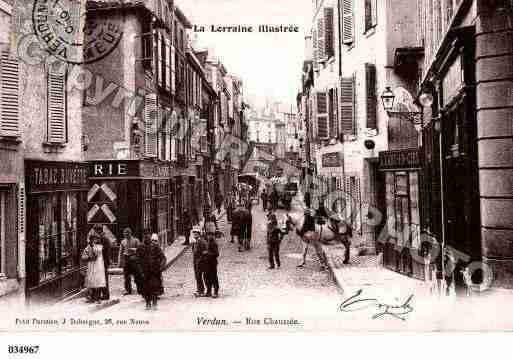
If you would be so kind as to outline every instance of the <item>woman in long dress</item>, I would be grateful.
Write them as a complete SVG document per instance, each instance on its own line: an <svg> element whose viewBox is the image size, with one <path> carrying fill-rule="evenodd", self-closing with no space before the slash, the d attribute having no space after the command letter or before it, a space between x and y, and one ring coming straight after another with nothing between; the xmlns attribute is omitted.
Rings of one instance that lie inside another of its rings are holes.
<svg viewBox="0 0 513 359"><path fill-rule="evenodd" d="M85 285L89 290L90 298L89 296L88 302L94 302L101 303L101 290L106 287L106 282L104 261L103 254L103 248L100 237L96 235L92 235L90 238L89 244L84 250L82 257L83 260L87 261L87 274L85 280Z"/></svg>
<svg viewBox="0 0 513 359"><path fill-rule="evenodd" d="M152 309L156 310L158 297L163 294L162 270L164 269L166 258L158 243L158 238L157 234L146 234L143 244L138 248L136 254L140 261L143 273L143 279L142 294L146 302L146 310Z"/></svg>

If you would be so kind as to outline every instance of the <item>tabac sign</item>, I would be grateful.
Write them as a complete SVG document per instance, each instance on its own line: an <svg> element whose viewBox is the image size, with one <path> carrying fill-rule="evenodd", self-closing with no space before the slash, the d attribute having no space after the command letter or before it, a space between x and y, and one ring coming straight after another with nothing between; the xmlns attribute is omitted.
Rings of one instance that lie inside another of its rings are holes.
<svg viewBox="0 0 513 359"><path fill-rule="evenodd" d="M26 161L26 183L28 192L38 192L57 191L83 189L87 189L88 181L88 168L84 163L68 162L56 162L34 161Z"/></svg>

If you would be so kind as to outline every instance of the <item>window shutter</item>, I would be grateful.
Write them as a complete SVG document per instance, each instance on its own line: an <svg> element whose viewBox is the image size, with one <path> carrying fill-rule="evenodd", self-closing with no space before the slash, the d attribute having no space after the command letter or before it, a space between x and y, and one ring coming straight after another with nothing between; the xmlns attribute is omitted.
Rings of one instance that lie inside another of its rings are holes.
<svg viewBox="0 0 513 359"><path fill-rule="evenodd" d="M369 30L372 26L372 4L373 0L365 0L365 31Z"/></svg>
<svg viewBox="0 0 513 359"><path fill-rule="evenodd" d="M325 54L327 58L334 56L334 9L330 7L324 9L325 35Z"/></svg>
<svg viewBox="0 0 513 359"><path fill-rule="evenodd" d="M371 128L373 129L377 128L377 105L376 82L376 67L374 64L366 63L365 66L366 81L367 103L367 128Z"/></svg>
<svg viewBox="0 0 513 359"><path fill-rule="evenodd" d="M171 93L174 94L175 94L176 86L176 55L174 46L171 46L171 63L170 67L171 71L171 75L170 79L171 85Z"/></svg>
<svg viewBox="0 0 513 359"><path fill-rule="evenodd" d="M314 139L318 136L317 129L317 92L313 92L311 98L311 121L310 119L311 132Z"/></svg>
<svg viewBox="0 0 513 359"><path fill-rule="evenodd" d="M48 133L47 140L51 143L65 143L67 139L66 112L67 112L66 105L66 75L65 70L56 70L51 68L48 71L48 108Z"/></svg>
<svg viewBox="0 0 513 359"><path fill-rule="evenodd" d="M145 127L145 157L157 157L157 134L158 118L159 114L157 110L157 98L155 93L145 95L144 119Z"/></svg>
<svg viewBox="0 0 513 359"><path fill-rule="evenodd" d="M354 78L352 77L350 78L342 78L340 86L340 117L341 133L348 135L355 135L354 116Z"/></svg>
<svg viewBox="0 0 513 359"><path fill-rule="evenodd" d="M5 136L19 136L19 69L17 60L9 58L9 51L4 51L0 60L0 111L0 135Z"/></svg>
<svg viewBox="0 0 513 359"><path fill-rule="evenodd" d="M317 96L317 135L318 139L325 139L329 138L328 117L328 96L326 92L318 92L316 98Z"/></svg>
<svg viewBox="0 0 513 359"><path fill-rule="evenodd" d="M158 85L161 87L165 85L165 80L162 75L163 75L163 65L162 61L163 57L162 48L162 41L163 43L162 35L159 31L157 34L157 73Z"/></svg>
<svg viewBox="0 0 513 359"><path fill-rule="evenodd" d="M325 27L324 18L323 14L322 14L318 16L317 23L317 34L318 60L321 61L325 60L326 56L326 51Z"/></svg>
<svg viewBox="0 0 513 359"><path fill-rule="evenodd" d="M377 0L371 0L371 20L372 26L378 25L377 24Z"/></svg>
<svg viewBox="0 0 513 359"><path fill-rule="evenodd" d="M342 21L343 33L343 44L350 44L354 41L353 26L353 0L343 0L342 7L342 13L343 17Z"/></svg>
<svg viewBox="0 0 513 359"><path fill-rule="evenodd" d="M165 69L166 75L166 89L169 93L171 90L172 73L171 66L171 50L170 41L169 39L165 39L165 55L166 71Z"/></svg>
<svg viewBox="0 0 513 359"><path fill-rule="evenodd" d="M312 32L313 53L313 67L314 71L318 70L319 60L318 42L317 39L317 33L316 29L313 29Z"/></svg>
<svg viewBox="0 0 513 359"><path fill-rule="evenodd" d="M338 135L337 120L337 112L336 89L330 89L329 91L328 104L329 132L329 136L335 139Z"/></svg>

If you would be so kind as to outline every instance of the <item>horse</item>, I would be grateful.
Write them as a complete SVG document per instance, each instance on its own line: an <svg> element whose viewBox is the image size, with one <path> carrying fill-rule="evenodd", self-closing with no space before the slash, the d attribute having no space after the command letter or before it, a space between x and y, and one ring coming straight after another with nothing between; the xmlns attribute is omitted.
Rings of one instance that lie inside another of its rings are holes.
<svg viewBox="0 0 513 359"><path fill-rule="evenodd" d="M300 238L304 244L304 247L302 255L303 261L297 267L304 267L306 263L306 258L309 246L311 245L314 249L321 265L321 271L327 268L327 259L322 249L322 244L331 244L339 238L337 234L333 232L331 228L325 223L323 224L315 223L315 231L307 231L301 236L300 231L304 223L304 216L287 214L286 225L286 233L296 230L296 233Z"/></svg>

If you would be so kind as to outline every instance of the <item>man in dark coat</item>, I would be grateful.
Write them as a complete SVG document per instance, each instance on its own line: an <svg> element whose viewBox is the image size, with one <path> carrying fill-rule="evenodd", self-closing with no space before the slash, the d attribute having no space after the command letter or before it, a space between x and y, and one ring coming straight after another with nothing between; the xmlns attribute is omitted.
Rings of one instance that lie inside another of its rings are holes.
<svg viewBox="0 0 513 359"><path fill-rule="evenodd" d="M311 204L311 195L309 191L306 191L304 195L304 200L306 208L310 208Z"/></svg>
<svg viewBox="0 0 513 359"><path fill-rule="evenodd" d="M192 229L192 219L187 209L185 209L182 215L182 234L185 238L185 241L181 244L185 245L189 245L190 243L190 232Z"/></svg>
<svg viewBox="0 0 513 359"><path fill-rule="evenodd" d="M193 256L193 262L195 278L197 286L197 291L193 294L197 297L201 297L205 295L205 285L204 281L205 277L205 260L206 258L203 253L207 251L207 244L206 240L202 237L199 228L193 228L192 248Z"/></svg>
<svg viewBox="0 0 513 359"><path fill-rule="evenodd" d="M280 262L279 251L282 237L282 233L278 225L277 219L275 214L271 213L268 217L269 221L267 227L267 241L269 261L270 264L269 269L275 269L275 261L278 269L281 264Z"/></svg>
<svg viewBox="0 0 513 359"><path fill-rule="evenodd" d="M207 287L205 296L208 297L217 298L219 293L219 283L217 269L218 260L219 254L218 244L216 243L215 234L210 231L206 233L207 243L207 249L203 252L205 260L205 264L206 284ZM212 295L212 288L214 292Z"/></svg>
<svg viewBox="0 0 513 359"><path fill-rule="evenodd" d="M105 234L103 230L103 226L99 224L96 224L93 229L100 238L100 242L102 246L102 254L104 262L105 272L106 287L100 288L100 298L103 300L109 300L110 298L109 280L108 269L110 265L111 248L111 244L110 239L106 238Z"/></svg>
<svg viewBox="0 0 513 359"><path fill-rule="evenodd" d="M136 251L140 244L139 240L132 236L132 232L130 228L126 227L123 232L124 238L121 242L119 253L119 258L118 263L123 269L125 289L124 295L128 295L132 294L131 277L133 276L138 291L140 294L141 282L141 276L138 258L136 255Z"/></svg>
<svg viewBox="0 0 513 359"><path fill-rule="evenodd" d="M267 197L268 197L265 187L262 191L261 195L262 203L262 207L264 211L267 209Z"/></svg>
<svg viewBox="0 0 513 359"><path fill-rule="evenodd" d="M155 234L151 236L147 233L143 244L137 249L136 253L141 264L143 277L141 293L146 302L146 309L157 309L157 302L158 296L163 294L162 271L164 268L166 261L166 257L158 243L158 236ZM153 239L152 237L157 237Z"/></svg>

